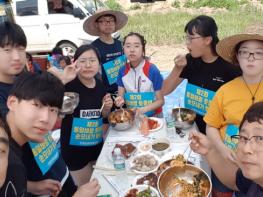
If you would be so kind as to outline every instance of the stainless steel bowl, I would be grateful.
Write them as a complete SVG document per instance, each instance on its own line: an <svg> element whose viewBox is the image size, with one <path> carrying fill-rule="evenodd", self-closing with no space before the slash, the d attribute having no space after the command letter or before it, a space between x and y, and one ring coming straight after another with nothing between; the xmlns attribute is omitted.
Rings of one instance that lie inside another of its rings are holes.
<svg viewBox="0 0 263 197"><path fill-rule="evenodd" d="M133 111L129 109L120 109L110 113L108 118L109 122L109 123L112 127L114 129L119 131L123 131L128 129L132 127L134 122L134 119L135 115Z"/></svg>
<svg viewBox="0 0 263 197"><path fill-rule="evenodd" d="M180 108L180 114L179 112L179 108L174 108L172 111L173 116L175 120L175 127L181 129L188 129L192 127L194 123L196 117L196 113L192 110L187 108Z"/></svg>
<svg viewBox="0 0 263 197"><path fill-rule="evenodd" d="M158 190L161 196L164 197L177 196L175 195L182 196L194 196L194 194L192 193L186 193L186 191L183 191L183 183L181 182L187 182L185 183L193 184L194 178L194 176L198 176L201 181L198 185L199 186L199 190L203 196L207 197L211 194L212 184L210 179L206 172L201 169L197 167L192 165L187 164L183 167L176 167L178 166L171 167L162 172L158 180Z"/></svg>
<svg viewBox="0 0 263 197"><path fill-rule="evenodd" d="M79 100L79 94L74 92L65 92L64 95L62 109L61 108L60 113L65 115L66 114L72 114L77 106L78 106Z"/></svg>

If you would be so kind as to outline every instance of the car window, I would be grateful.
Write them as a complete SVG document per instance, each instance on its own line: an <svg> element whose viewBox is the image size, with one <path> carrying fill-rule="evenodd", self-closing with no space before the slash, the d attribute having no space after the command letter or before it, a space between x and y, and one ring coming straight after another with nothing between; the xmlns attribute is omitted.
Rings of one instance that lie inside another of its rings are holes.
<svg viewBox="0 0 263 197"><path fill-rule="evenodd" d="M73 15L73 8L74 8L73 4L66 0L49 0L48 3L48 10L49 14L54 14L58 13L69 14Z"/></svg>
<svg viewBox="0 0 263 197"><path fill-rule="evenodd" d="M17 1L16 4L16 10L17 16L22 16L37 15L39 14L38 9L38 1L36 0L23 0L21 1Z"/></svg>

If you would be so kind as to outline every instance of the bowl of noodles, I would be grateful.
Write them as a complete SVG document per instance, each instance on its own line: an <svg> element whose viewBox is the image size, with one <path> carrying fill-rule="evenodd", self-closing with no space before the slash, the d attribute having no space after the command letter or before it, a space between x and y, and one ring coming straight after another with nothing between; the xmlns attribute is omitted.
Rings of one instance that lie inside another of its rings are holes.
<svg viewBox="0 0 263 197"><path fill-rule="evenodd" d="M159 177L158 182L158 190L161 196L164 197L197 197L201 196L203 197L207 197L211 194L212 184L210 179L206 172L199 168L195 166L188 164L183 165L185 166L173 166L163 171Z"/></svg>
<svg viewBox="0 0 263 197"><path fill-rule="evenodd" d="M127 130L133 126L134 120L135 115L133 111L129 109L121 109L114 111L110 113L108 118L109 122L109 123L112 127L114 129L119 131L123 131Z"/></svg>

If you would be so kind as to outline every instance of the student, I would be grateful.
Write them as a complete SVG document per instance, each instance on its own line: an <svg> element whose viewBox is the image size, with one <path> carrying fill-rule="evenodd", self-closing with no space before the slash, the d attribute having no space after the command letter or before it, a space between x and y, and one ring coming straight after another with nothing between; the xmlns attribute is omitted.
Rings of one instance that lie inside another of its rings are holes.
<svg viewBox="0 0 263 197"><path fill-rule="evenodd" d="M126 60L125 56L123 54L122 44L119 40L112 37L112 33L116 32L125 26L129 18L123 13L119 11L115 11L106 9L101 9L96 11L96 13L86 19L83 26L84 30L89 34L94 36L98 36L100 37L93 42L92 41L92 45L96 47L99 52L101 60L101 69L102 79L107 91L107 92L115 94L118 88L116 83L119 69L125 64Z"/></svg>
<svg viewBox="0 0 263 197"><path fill-rule="evenodd" d="M259 102L252 105L244 115L243 119L241 120L239 128L240 132L239 134L231 136L233 143L237 144L236 150L236 161L237 165L224 157L222 155L218 150L218 149L208 137L198 132L194 132L190 134L191 143L190 145L193 151L194 151L205 156L210 166L221 181L230 188L234 190L242 192L241 196L252 197L258 197L263 196L263 134L263 102Z"/></svg>
<svg viewBox="0 0 263 197"><path fill-rule="evenodd" d="M95 77L99 70L100 64L99 54L94 46L90 45L84 45L78 48L74 56L74 61L76 62L76 66L80 68L76 78L65 85L66 92L75 92L79 94L79 103L73 113L74 114L66 115L62 121L61 132L61 149L62 155L75 181L78 186L82 185L89 181L92 173L92 167L100 153L103 145L103 123L102 119L107 117L110 112L113 102L110 95L106 93L106 90L102 82ZM90 125L87 129L86 125Z"/></svg>
<svg viewBox="0 0 263 197"><path fill-rule="evenodd" d="M137 33L132 32L124 37L124 52L128 60L128 62L125 66L120 69L118 77L118 93L119 97L116 98L116 105L119 106L124 105L124 100L128 108L137 108L136 113L141 114L145 114L145 113L149 116L161 116L162 108L161 108L164 103L164 99L161 90L163 79L157 67L153 64L149 62L145 59L145 48L146 42L143 36Z"/></svg>
<svg viewBox="0 0 263 197"><path fill-rule="evenodd" d="M7 105L6 105L9 92L13 85L15 79L17 75L21 73L25 66L26 58L26 54L25 50L27 43L25 35L21 27L13 23L9 22L0 23L0 91L0 112L5 116L8 111ZM30 145L27 142L23 147L24 155L23 153L23 158L26 163L27 171L28 171L27 175L29 182L27 191L31 193L39 195L42 194L46 194L53 188L61 188L60 182L64 176L66 181L62 188L61 196L64 193L70 196L76 191L76 187L72 179L69 175L67 167L64 162L60 154L58 158L55 163L51 166L49 170L42 174L31 149ZM71 76L70 78L64 78L65 81L70 80ZM56 169L60 169L57 173ZM30 89L26 90L30 92Z"/></svg>
<svg viewBox="0 0 263 197"><path fill-rule="evenodd" d="M216 45L219 41L217 33L217 26L213 18L208 16L200 15L187 23L184 30L186 34L186 44L190 54L176 56L174 60L175 65L169 76L164 80L164 84L162 90L164 95L166 95L173 91L182 81L184 79L188 79L185 96L185 107L192 109L197 113L196 122L199 129L202 133L205 133L206 126L203 120L206 110L216 91L220 86L238 76L240 72L237 67L232 65L220 57L216 52Z"/></svg>
<svg viewBox="0 0 263 197"><path fill-rule="evenodd" d="M236 135L239 133L238 126L240 123L244 114L250 106L256 102L263 100L263 35L248 33L246 34L239 34L228 37L220 41L217 46L217 53L228 62L238 64L242 71L242 75L236 78L220 87L210 105L204 119L207 125L206 133L209 139L213 142L219 153L224 157L235 163L235 156L234 149L236 145L231 140L231 135ZM216 184L214 184L214 185L216 189Z"/></svg>
<svg viewBox="0 0 263 197"><path fill-rule="evenodd" d="M6 118L11 131L12 137L10 140L10 158L16 158L10 160L8 165L13 166L14 164L19 171L19 176L22 180L18 183L18 186L23 187L26 192L26 168L22 161L22 146L31 141L37 143L42 143L46 141L46 137L49 133L49 132L53 127L57 118L59 110L62 105L64 93L64 86L61 81L48 72L40 74L25 73L20 75L13 86L7 101L7 105L9 109ZM97 181L95 180L78 189L75 194L65 194L62 196L89 196L96 197L100 187ZM56 196L61 192L55 188L47 195ZM24 192L18 191L16 196L23 196ZM35 152L41 154L37 149ZM52 154L53 151L46 152Z"/></svg>
<svg viewBox="0 0 263 197"><path fill-rule="evenodd" d="M61 56L60 58L59 56L58 62L61 68L63 69L67 66L71 64L71 61L69 57L67 56Z"/></svg>

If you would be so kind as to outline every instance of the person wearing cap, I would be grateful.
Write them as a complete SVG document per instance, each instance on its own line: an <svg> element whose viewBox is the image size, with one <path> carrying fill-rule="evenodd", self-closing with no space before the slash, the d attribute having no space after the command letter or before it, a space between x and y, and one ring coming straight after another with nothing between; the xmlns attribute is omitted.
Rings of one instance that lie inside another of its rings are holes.
<svg viewBox="0 0 263 197"><path fill-rule="evenodd" d="M207 160L209 165L222 182L230 188L236 191L240 191L237 197L263 197L263 102L257 102L248 109L243 118L239 126L240 130L240 134L231 136L233 142L237 143L236 153L237 157L237 165L225 158L220 154L218 150L215 146L212 141L209 140L207 136L204 135L199 132L191 132L189 137L191 141L190 146L193 151L203 155Z"/></svg>
<svg viewBox="0 0 263 197"><path fill-rule="evenodd" d="M219 42L216 48L218 54L228 62L239 65L242 71L242 75L225 84L218 89L207 111L207 113L204 117L204 121L207 123L206 133L208 137L217 149L221 156L233 163L237 162L235 153L236 145L231 139L231 135L239 135L239 126L244 114L252 104L263 100L263 35L252 32L249 33L239 34L228 37Z"/></svg>
<svg viewBox="0 0 263 197"><path fill-rule="evenodd" d="M92 45L96 47L101 57L101 65L102 63L101 71L102 79L108 93L112 93L115 94L118 89L117 83L117 79L119 68L126 64L126 58L123 52L122 44L119 40L112 37L112 33L116 32L125 26L128 20L128 16L119 11L115 11L107 9L100 9L93 15L87 19L84 23L83 27L86 32L91 35L100 37L93 42L92 41Z"/></svg>

